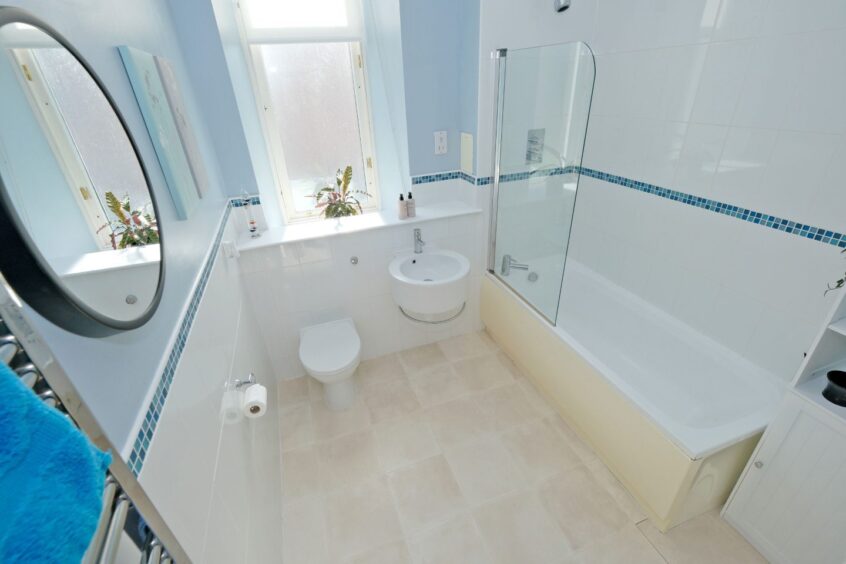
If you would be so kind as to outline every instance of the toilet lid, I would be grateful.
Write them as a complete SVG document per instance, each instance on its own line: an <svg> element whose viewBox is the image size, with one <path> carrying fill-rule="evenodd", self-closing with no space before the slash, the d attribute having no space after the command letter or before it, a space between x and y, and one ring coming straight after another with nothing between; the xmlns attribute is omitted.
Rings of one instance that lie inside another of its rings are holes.
<svg viewBox="0 0 846 564"><path fill-rule="evenodd" d="M361 343L351 318L336 321L306 328L302 330L299 351L300 359L304 366L314 372L325 373L336 372L345 368L355 361L360 352Z"/></svg>

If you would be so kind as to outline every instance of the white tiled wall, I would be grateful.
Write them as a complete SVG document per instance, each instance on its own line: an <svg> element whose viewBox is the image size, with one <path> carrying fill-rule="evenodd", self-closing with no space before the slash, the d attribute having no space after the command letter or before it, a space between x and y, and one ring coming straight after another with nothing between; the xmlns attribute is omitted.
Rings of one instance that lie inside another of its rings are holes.
<svg viewBox="0 0 846 564"><path fill-rule="evenodd" d="M846 84L846 4L837 0L820 0L798 3L781 0L692 0L684 2L583 0L559 16L544 2L513 3L497 0L482 3L480 95L480 124L490 110L488 49L584 40L596 53L596 82L583 165L600 170L841 232L846 231L846 107L843 103ZM827 283L843 271L844 262L835 248L585 177L580 184L569 256L597 270L787 380L792 375L822 321L833 296L822 297ZM488 168L485 130L480 128L480 170Z"/></svg>
<svg viewBox="0 0 846 564"><path fill-rule="evenodd" d="M161 417L139 478L140 482L191 558L197 562L275 562L281 552L279 533L281 529L281 486L277 411L273 400L276 396L276 382L255 320L245 300L237 261L226 258L221 254L217 259L177 370ZM221 399L225 388L254 371L259 382L268 387L269 408L264 417L224 426L220 414ZM231 219L223 240L235 238Z"/></svg>
<svg viewBox="0 0 846 564"><path fill-rule="evenodd" d="M352 317L362 341L362 357L366 359L428 343L481 328L478 309L479 277L483 269L483 226L481 213L321 238L241 252L240 260L244 286L278 378L295 378L305 373L298 359L299 330L307 326L345 317ZM429 326L410 321L402 316L392 298L388 265L397 253L411 252L414 228L420 228L428 250L437 248L450 249L467 256L471 263L470 292L467 309L458 319L443 325ZM421 202L425 202L427 190L438 191L439 187L420 187ZM358 256L358 264L352 265L350 259Z"/></svg>

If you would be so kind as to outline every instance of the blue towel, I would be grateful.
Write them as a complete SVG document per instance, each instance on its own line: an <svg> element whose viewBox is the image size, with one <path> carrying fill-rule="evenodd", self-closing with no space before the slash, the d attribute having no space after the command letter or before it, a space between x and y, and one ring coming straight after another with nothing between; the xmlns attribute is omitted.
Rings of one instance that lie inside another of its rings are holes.
<svg viewBox="0 0 846 564"><path fill-rule="evenodd" d="M41 402L6 365L0 362L0 562L53 563L79 563L95 531L101 509L105 474L111 459L110 454L99 451L63 414Z"/></svg>

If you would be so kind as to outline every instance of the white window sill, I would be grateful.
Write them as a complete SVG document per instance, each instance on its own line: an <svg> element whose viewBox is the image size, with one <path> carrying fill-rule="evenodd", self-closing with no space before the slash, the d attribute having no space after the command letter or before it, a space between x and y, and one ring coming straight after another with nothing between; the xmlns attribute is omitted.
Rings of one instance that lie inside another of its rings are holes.
<svg viewBox="0 0 846 564"><path fill-rule="evenodd" d="M107 250L84 254L77 257L56 259L51 261L51 265L58 276L62 278L106 271L133 268L160 263L160 244L150 244L142 247L133 247L117 250Z"/></svg>
<svg viewBox="0 0 846 564"><path fill-rule="evenodd" d="M481 213L481 209L472 207L462 202L449 202L447 203L416 207L416 217L402 220L398 219L396 210L385 210L337 219L321 220L292 224L281 227L271 228L262 232L260 237L254 239L246 232L239 236L237 248L241 252L299 241L335 236L375 229L386 228L448 218Z"/></svg>

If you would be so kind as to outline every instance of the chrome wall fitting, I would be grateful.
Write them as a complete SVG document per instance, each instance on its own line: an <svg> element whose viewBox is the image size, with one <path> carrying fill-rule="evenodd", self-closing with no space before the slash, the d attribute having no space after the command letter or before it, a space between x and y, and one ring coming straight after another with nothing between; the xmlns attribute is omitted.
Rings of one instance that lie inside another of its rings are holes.
<svg viewBox="0 0 846 564"><path fill-rule="evenodd" d="M254 373L249 373L248 377L244 380L238 379L235 380L234 387L236 390L256 384L256 379Z"/></svg>

